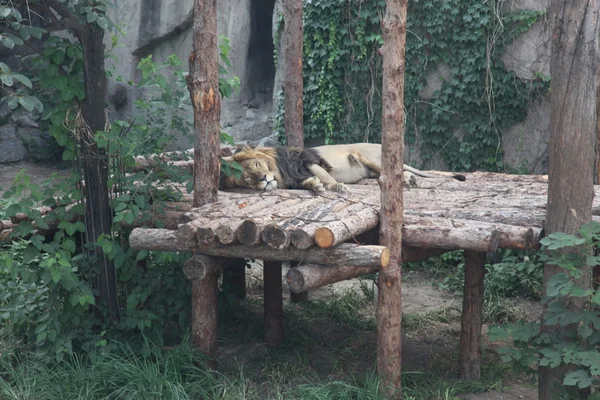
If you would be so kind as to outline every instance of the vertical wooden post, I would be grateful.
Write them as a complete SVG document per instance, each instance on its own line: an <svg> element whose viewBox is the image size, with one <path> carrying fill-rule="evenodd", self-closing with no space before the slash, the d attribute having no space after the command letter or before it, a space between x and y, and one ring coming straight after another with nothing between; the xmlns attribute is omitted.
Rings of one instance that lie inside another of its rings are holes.
<svg viewBox="0 0 600 400"><path fill-rule="evenodd" d="M480 378L481 343L481 334L483 314L485 264L486 256L486 252L465 251L464 255L465 269L463 306L462 311L461 326L460 349L461 368L460 372L461 378L475 380Z"/></svg>
<svg viewBox="0 0 600 400"><path fill-rule="evenodd" d="M217 18L216 1L208 0L194 0L193 49L189 57L189 71L187 82L193 108L195 137L194 152L194 193L193 206L198 207L217 200L220 165L220 99L218 73ZM209 366L217 368L217 311L218 275L221 267L213 258L196 255L188 262L187 271L193 278L192 297L192 344L210 357ZM204 266L205 276L201 279L191 271L200 271L200 265Z"/></svg>
<svg viewBox="0 0 600 400"><path fill-rule="evenodd" d="M382 102L382 171L380 179L381 191L381 206L380 243L390 249L390 261L387 267L381 267L378 278L379 286L377 316L378 330L377 367L382 383L381 387L384 395L390 398L401 398L401 322L402 312L401 285L403 202L402 190L403 182L404 124L404 84L407 0L387 0L386 12L383 22L383 36L384 44L382 48L383 63Z"/></svg>
<svg viewBox="0 0 600 400"><path fill-rule="evenodd" d="M188 89L190 93L194 115L195 144L194 149L194 197L193 206L197 207L217 200L218 185L220 168L220 99L218 75L217 19L216 8L216 2L211 0L195 0L194 7L193 40L193 49L189 57L189 73L187 77Z"/></svg>
<svg viewBox="0 0 600 400"><path fill-rule="evenodd" d="M599 64L600 2L596 0L552 0L548 12L549 19L553 25L552 44L550 62L551 86L551 117L549 151L548 207L544 228L546 235L558 232L576 234L581 225L590 222L594 193L593 188L596 132L598 119L596 102L599 82ZM555 392L555 386L560 385L571 366L563 364L555 368L539 367L538 395L540 400L550 400ZM544 268L544 289L551 278L562 271L557 265L546 264ZM583 271L577 284L585 288L591 287L589 271ZM580 310L584 305L580 298L568 298L567 308ZM562 328L542 323L541 332L551 334Z"/></svg>
<svg viewBox="0 0 600 400"><path fill-rule="evenodd" d="M243 258L236 258L230 260L227 266L223 270L223 279L224 287L226 284L228 289L232 292L238 300L243 300L246 296L246 260Z"/></svg>
<svg viewBox="0 0 600 400"><path fill-rule="evenodd" d="M308 291L304 291L299 293L291 292L290 295L290 302L292 303L296 303L307 302L309 298L309 294ZM299 261L290 261L290 268L294 268L298 266L300 263Z"/></svg>
<svg viewBox="0 0 600 400"><path fill-rule="evenodd" d="M210 368L217 369L218 365L217 356L218 345L217 338L218 314L217 315L218 278L223 261L219 258L196 254L185 263L184 270L186 277L192 281L192 342L193 346L201 351L208 357L207 364Z"/></svg>
<svg viewBox="0 0 600 400"><path fill-rule="evenodd" d="M265 341L268 346L278 346L283 340L283 310L282 287L282 263L279 261L264 261L263 277L264 287L264 329Z"/></svg>
<svg viewBox="0 0 600 400"><path fill-rule="evenodd" d="M303 19L302 0L283 0L284 14L284 30L283 34L284 42L285 75L284 80L285 112L285 127L287 142L287 146L304 148L303 125L303 83L302 66L303 62L302 58L303 42Z"/></svg>

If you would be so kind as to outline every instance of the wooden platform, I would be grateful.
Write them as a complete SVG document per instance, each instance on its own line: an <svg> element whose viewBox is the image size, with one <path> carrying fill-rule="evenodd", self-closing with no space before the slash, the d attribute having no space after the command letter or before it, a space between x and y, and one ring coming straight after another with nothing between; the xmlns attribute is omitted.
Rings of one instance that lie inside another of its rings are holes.
<svg viewBox="0 0 600 400"><path fill-rule="evenodd" d="M313 247L329 248L346 241L355 242L358 235L378 227L380 206L380 192L376 180L370 180L361 185L349 185L349 192L344 194L329 192L317 195L303 190L278 190L270 192L258 192L246 190L219 192L219 201L185 213L174 237L170 233L168 246L174 246L181 251L195 251L211 255L222 255L225 246L231 247L231 251L237 255L246 250L256 257L259 250L265 259L279 260L283 257L296 258L297 250L306 250ZM527 176L485 173L467 174L467 182L444 179L419 178L417 187L407 187L404 191L405 213L402 244L406 247L492 251L498 248L537 249L544 222L547 198L547 176ZM136 246L151 247L151 241L164 248L158 241L160 235L141 239L140 243L136 242L142 231L135 231L132 239Z"/></svg>
<svg viewBox="0 0 600 400"><path fill-rule="evenodd" d="M360 235L369 232L377 234L380 208L380 191L377 181L371 180L358 185L350 185L348 194L328 192L317 194L302 190L280 190L265 192L242 190L219 192L218 202L178 214L180 219L176 229L135 228L130 235L131 247L138 249L192 252L194 256L183 271L193 281L198 301L193 303L197 313L192 334L199 347L216 356L216 338L205 326L210 321L215 325L216 301L200 300L200 293L214 292L216 283L215 273L230 259L241 258L265 260L265 338L268 344L276 345L282 340L281 267L280 261L295 260L301 263L288 272L287 280L292 291L298 292L373 272L388 265L390 254L388 249L375 243L365 244ZM547 202L547 176L523 176L488 173L470 173L465 182L447 179L418 178L417 187L404 187L403 261L417 261L454 249L465 250L465 286L460 347L462 378L477 379L480 375L480 340L482 323L484 268L487 254L500 248L537 249L542 236ZM594 206L600 206L600 198L596 195Z"/></svg>

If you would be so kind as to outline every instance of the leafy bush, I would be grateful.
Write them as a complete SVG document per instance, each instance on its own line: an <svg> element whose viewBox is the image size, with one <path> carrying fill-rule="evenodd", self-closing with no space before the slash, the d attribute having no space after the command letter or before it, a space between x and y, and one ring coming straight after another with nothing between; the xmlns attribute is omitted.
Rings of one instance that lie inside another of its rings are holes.
<svg viewBox="0 0 600 400"><path fill-rule="evenodd" d="M600 289L594 289L590 286L581 286L580 280L584 274L591 274L589 266L600 264L600 257L591 255L590 249L597 246L600 236L600 223L592 222L581 227L576 235L557 233L550 234L541 241L546 251L539 260L559 267L561 271L549 279L543 301L547 307L542 322L521 322L492 327L489 331L490 338L497 341L512 339L514 346L502 346L498 350L505 362L511 362L517 369L536 375L538 366L555 368L567 366L569 369L562 382L556 382L556 393L562 393L560 399L578 398L574 390L598 385L600 381ZM573 301L581 302L582 307L574 307L567 305ZM547 330L546 327L559 327L561 330Z"/></svg>

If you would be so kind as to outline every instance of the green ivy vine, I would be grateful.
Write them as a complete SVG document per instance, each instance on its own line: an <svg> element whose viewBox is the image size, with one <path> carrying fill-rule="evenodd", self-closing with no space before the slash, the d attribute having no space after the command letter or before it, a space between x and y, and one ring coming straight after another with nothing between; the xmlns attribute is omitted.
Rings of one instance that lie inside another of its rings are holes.
<svg viewBox="0 0 600 400"><path fill-rule="evenodd" d="M535 80L523 81L512 72L505 69L500 57L504 48L543 16L543 12L526 10L509 13L502 12L503 0L476 2L465 0L412 0L408 6L405 84L406 142L412 151L418 150L420 161L426 161L439 154L451 169L466 170L480 169L497 170L502 168L502 151L500 143L500 132L525 118L529 104L549 88L549 79L538 74ZM381 127L381 56L379 52L382 45L381 24L385 9L385 0L313 0L304 2L304 94L304 125L306 138L324 138L326 143L361 141L380 141ZM418 94L427 84L426 75L442 65L451 73L431 99L425 100ZM283 102L278 100L275 131L284 137Z"/></svg>

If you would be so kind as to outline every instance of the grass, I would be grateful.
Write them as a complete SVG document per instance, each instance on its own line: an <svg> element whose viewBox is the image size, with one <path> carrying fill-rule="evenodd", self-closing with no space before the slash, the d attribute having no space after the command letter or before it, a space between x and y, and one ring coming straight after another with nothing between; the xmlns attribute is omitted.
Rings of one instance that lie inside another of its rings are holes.
<svg viewBox="0 0 600 400"><path fill-rule="evenodd" d="M142 358L125 345L118 345L112 350L81 353L61 363L51 362L41 363L35 358L5 352L0 365L4 379L0 381L0 396L1 400L134 399L249 399L341 399L379 399L379 381L375 373L376 351L375 291L365 282L358 289L330 295L326 300L312 300L308 303L292 304L285 301L285 342L272 350L263 345L262 287L250 288L247 299L241 302L220 304L220 373L208 372L201 355L193 350L187 340L180 345L150 358ZM458 380L458 334L460 327L460 304L423 313L415 314L405 313L403 317L403 391L405 400L443 400L456 399L458 394L482 392L501 388L503 383L514 378L508 366L501 363L493 351L485 351L482 363L482 379L472 382Z"/></svg>

